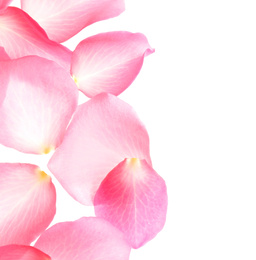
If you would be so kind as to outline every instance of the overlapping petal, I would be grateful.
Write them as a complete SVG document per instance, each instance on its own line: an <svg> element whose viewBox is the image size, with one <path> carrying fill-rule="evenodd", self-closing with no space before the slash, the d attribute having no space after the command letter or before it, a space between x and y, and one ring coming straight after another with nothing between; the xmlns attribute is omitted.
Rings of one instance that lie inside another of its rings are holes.
<svg viewBox="0 0 256 260"><path fill-rule="evenodd" d="M166 219L167 205L167 192L165 182L152 168L145 160L141 160L134 158L130 158L123 161L108 174L101 184L95 196L95 200L94 200L96 216L101 217L107 220L123 232L133 248L137 248L140 247L150 240L154 238L159 231L163 228Z"/></svg>
<svg viewBox="0 0 256 260"><path fill-rule="evenodd" d="M35 153L39 154L46 153L55 148L61 143L67 126L77 106L78 91L74 82L68 73L64 69L54 62L35 56L31 56L9 61L0 62L0 81L7 83L7 88L5 98L0 109L1 126L0 131L0 143L6 146L28 153Z"/></svg>
<svg viewBox="0 0 256 260"><path fill-rule="evenodd" d="M50 257L39 250L35 248L30 246L16 245L6 245L8 246L4 246L0 247L0 259L3 260L51 260L51 258Z"/></svg>
<svg viewBox="0 0 256 260"><path fill-rule="evenodd" d="M43 1L39 0L21 0L22 9L34 18L45 30L48 34L49 38L57 42L63 42L70 38L87 26L98 21L103 20L114 17L118 15L125 10L124 0L74 0L60 0L56 1L48 0Z"/></svg>
<svg viewBox="0 0 256 260"><path fill-rule="evenodd" d="M10 58L5 51L3 47L0 47L0 61L9 60L10 60Z"/></svg>
<svg viewBox="0 0 256 260"><path fill-rule="evenodd" d="M11 59L14 59L30 55L37 55L48 59L53 60L63 67L68 71L70 70L71 55L71 51L65 47L61 45L50 40L49 39L43 29L28 15L20 9L13 7L8 7L6 10L0 13L0 46L4 47L5 51Z"/></svg>
<svg viewBox="0 0 256 260"><path fill-rule="evenodd" d="M0 0L0 12L8 6L12 1L13 0Z"/></svg>
<svg viewBox="0 0 256 260"><path fill-rule="evenodd" d="M97 96L80 106L78 108L68 128L62 144L55 152L48 165L49 168L65 189L78 201L86 205L90 205L101 182L110 171L120 162L125 158L133 158L146 159L149 164L151 163L149 152L149 140L147 132L144 126L131 106L112 95L103 93Z"/></svg>
<svg viewBox="0 0 256 260"><path fill-rule="evenodd" d="M99 218L89 217L91 218L82 218L76 221L59 223L55 225L43 233L37 241L35 247L50 255L55 260L68 260L72 259L95 260L103 259L120 260L128 260L131 248L124 238L123 233L104 220Z"/></svg>
<svg viewBox="0 0 256 260"><path fill-rule="evenodd" d="M52 220L55 214L56 208L56 193L50 177L40 170L37 166L29 164L7 163L0 163L0 221L0 246L11 244L21 244L28 245L41 233L45 230Z"/></svg>
<svg viewBox="0 0 256 260"><path fill-rule="evenodd" d="M72 56L71 73L79 88L83 93L89 97L92 97L103 92L112 93L110 94L118 95L126 89L131 84L138 74L143 64L144 57L154 52L154 51L150 46L144 34L121 31L119 32L109 32L96 35L88 38L79 43Z"/></svg>

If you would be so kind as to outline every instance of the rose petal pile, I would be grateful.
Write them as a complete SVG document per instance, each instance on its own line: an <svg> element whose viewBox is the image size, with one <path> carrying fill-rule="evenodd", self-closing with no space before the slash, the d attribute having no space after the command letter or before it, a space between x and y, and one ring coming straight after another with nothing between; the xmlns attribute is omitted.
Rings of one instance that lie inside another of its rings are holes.
<svg viewBox="0 0 256 260"><path fill-rule="evenodd" d="M56 210L56 191L50 177L36 165L17 163L0 163L0 259L44 260L48 259L59 260L71 259L92 260L101 259L122 260L129 259L131 248L138 248L155 237L164 226L167 208L167 192L165 182L152 167L149 148L149 138L145 127L131 106L116 97L130 85L139 73L145 57L154 52L143 34L122 31L102 33L88 38L79 43L73 53L61 44L92 23L117 16L124 11L124 0L57 0L21 0L21 9L8 6L11 0L0 0L0 144L13 148L24 153L43 154L55 150L47 167L69 194L76 200L85 205L95 205L95 217L83 217L77 221L59 223L46 230L54 217ZM78 107L79 91L91 99ZM38 238L34 246L29 245Z"/></svg>

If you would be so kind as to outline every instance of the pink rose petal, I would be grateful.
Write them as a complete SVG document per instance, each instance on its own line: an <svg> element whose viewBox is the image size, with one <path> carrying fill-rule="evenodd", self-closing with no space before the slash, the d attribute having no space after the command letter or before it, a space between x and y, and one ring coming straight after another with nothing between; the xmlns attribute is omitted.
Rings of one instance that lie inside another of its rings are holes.
<svg viewBox="0 0 256 260"><path fill-rule="evenodd" d="M50 257L39 250L30 246L16 245L6 245L8 246L4 246L0 247L0 259L3 260L51 260L51 258Z"/></svg>
<svg viewBox="0 0 256 260"><path fill-rule="evenodd" d="M47 153L58 146L62 140L67 126L77 106L78 91L68 72L54 62L35 56L32 56L10 61L0 62L0 81L6 81L7 87L6 95L0 110L1 125L0 130L0 143L6 146L28 153Z"/></svg>
<svg viewBox="0 0 256 260"><path fill-rule="evenodd" d="M48 165L49 168L65 189L77 200L81 203L87 205L91 205L96 191L104 178L117 164L125 158L130 158L134 157L147 160L151 164L149 152L149 140L147 132L144 126L131 106L116 97L109 94L100 94L82 105L79 106L69 126L62 144L55 152Z"/></svg>
<svg viewBox="0 0 256 260"><path fill-rule="evenodd" d="M11 59L14 59L30 55L35 55L43 57L48 59L53 60L63 67L68 71L70 71L71 51L63 46L48 39L47 35L39 25L30 17L24 12L20 9L13 7L8 7L4 12L0 13L0 46L4 47L5 51Z"/></svg>
<svg viewBox="0 0 256 260"><path fill-rule="evenodd" d="M106 177L101 184L95 196L95 200L94 200L96 216L104 218L123 232L133 248L137 248L140 247L150 240L154 238L159 231L163 228L166 219L167 203L167 189L164 181L152 168L146 161L134 158L130 159L126 159L113 169Z"/></svg>
<svg viewBox="0 0 256 260"><path fill-rule="evenodd" d="M0 12L8 6L12 1L13 0L0 0Z"/></svg>
<svg viewBox="0 0 256 260"><path fill-rule="evenodd" d="M45 230L52 220L55 214L56 208L56 193L50 177L40 170L37 166L28 164L8 163L1 163L0 166L0 217L0 246L11 244L21 244L28 245L34 240Z"/></svg>
<svg viewBox="0 0 256 260"><path fill-rule="evenodd" d="M131 248L125 240L122 233L105 220L98 218L91 217L89 218L82 218L73 222L58 223L43 233L37 241L35 247L47 253L55 260L69 260L73 259L82 260L98 260L102 259L107 260L128 260Z"/></svg>
<svg viewBox="0 0 256 260"><path fill-rule="evenodd" d="M25 11L35 19L45 30L48 34L49 38L57 42L63 42L67 40L76 34L84 28L89 25L98 21L103 20L114 17L118 15L124 11L124 0L59 0L55 1L49 0L44 0L43 2L40 0L21 0L21 8Z"/></svg>
<svg viewBox="0 0 256 260"><path fill-rule="evenodd" d="M100 34L87 38L79 44L73 53L71 68L71 73L79 88L83 93L89 97L91 97L103 92L112 93L110 94L118 95L126 89L131 84L138 74L143 64L144 56L153 53L154 51L150 46L145 36L139 33L119 32L109 32Z"/></svg>

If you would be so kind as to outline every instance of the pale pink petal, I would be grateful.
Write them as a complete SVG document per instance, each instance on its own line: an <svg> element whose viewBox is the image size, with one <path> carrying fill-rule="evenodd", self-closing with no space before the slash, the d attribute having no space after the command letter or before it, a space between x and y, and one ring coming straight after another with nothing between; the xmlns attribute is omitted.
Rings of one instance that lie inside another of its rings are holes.
<svg viewBox="0 0 256 260"><path fill-rule="evenodd" d="M100 94L82 105L79 106L69 126L62 144L55 152L48 165L49 168L65 189L77 200L81 203L86 205L90 205L101 182L110 171L121 161L125 158L130 158L134 157L147 160L150 164L149 145L149 140L147 132L144 126L131 106L116 97L109 94Z"/></svg>
<svg viewBox="0 0 256 260"><path fill-rule="evenodd" d="M9 60L10 60L10 58L5 51L3 47L0 47L0 61Z"/></svg>
<svg viewBox="0 0 256 260"><path fill-rule="evenodd" d="M50 177L40 170L38 166L29 164L7 163L0 163L0 199L0 246L11 244L20 244L27 245L37 238L37 236L45 230L52 220L55 214L56 208L56 193Z"/></svg>
<svg viewBox="0 0 256 260"><path fill-rule="evenodd" d="M110 94L118 95L126 89L131 84L138 74L143 64L144 56L153 53L154 51L150 46L146 38L143 34L120 31L121 32L109 32L96 35L83 40L77 47L73 53L71 67L71 73L80 90L89 97L91 97L103 92L112 93Z"/></svg>
<svg viewBox="0 0 256 260"><path fill-rule="evenodd" d="M107 220L123 232L133 248L137 248L140 247L150 240L155 237L158 232L163 228L166 218L167 204L167 192L165 182L152 168L145 160L141 160L134 158L126 159L113 169L106 177L101 184L95 196L94 205L95 203L95 212L96 216L101 217Z"/></svg>
<svg viewBox="0 0 256 260"><path fill-rule="evenodd" d="M21 0L21 6L23 10L27 12L30 16L34 18L47 33L49 38L57 42L63 42L67 40L76 34L84 28L89 25L98 21L103 20L114 17L118 15L124 11L124 0L59 0L55 1L49 0Z"/></svg>
<svg viewBox="0 0 256 260"><path fill-rule="evenodd" d="M0 13L0 46L4 47L5 51L11 59L14 59L30 55L35 55L43 57L48 59L53 60L63 67L68 71L70 71L71 51L65 47L48 39L47 35L39 25L30 17L26 13L20 9L13 7L8 7L4 12Z"/></svg>
<svg viewBox="0 0 256 260"><path fill-rule="evenodd" d="M1 125L0 130L0 143L6 146L28 153L47 153L56 148L62 141L67 126L77 106L78 92L75 84L69 74L64 69L54 62L35 56L30 56L15 60L0 62L0 81L7 80L7 88L6 95L0 110Z"/></svg>
<svg viewBox="0 0 256 260"><path fill-rule="evenodd" d="M16 245L6 245L8 246L4 246L0 247L0 259L3 260L51 260L51 258L47 255L41 251L35 248L30 246Z"/></svg>
<svg viewBox="0 0 256 260"><path fill-rule="evenodd" d="M35 247L50 255L55 260L101 260L128 260L131 248L125 240L122 232L121 232L106 221L99 218L91 217L89 218L82 218L73 222L58 223L43 233L37 241Z"/></svg>
<svg viewBox="0 0 256 260"><path fill-rule="evenodd" d="M1 10L5 9L12 1L13 0L0 0L0 13L1 11Z"/></svg>

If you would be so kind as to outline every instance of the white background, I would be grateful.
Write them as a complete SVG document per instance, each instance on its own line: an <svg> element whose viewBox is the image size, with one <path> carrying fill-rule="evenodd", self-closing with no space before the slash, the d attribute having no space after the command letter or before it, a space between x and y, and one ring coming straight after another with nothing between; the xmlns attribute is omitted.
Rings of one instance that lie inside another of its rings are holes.
<svg viewBox="0 0 256 260"><path fill-rule="evenodd" d="M126 11L118 17L107 21L103 21L86 28L66 45L73 50L80 40L97 33L114 30L125 30L145 33L152 47L156 49L155 53L146 58L142 71L132 85L120 97L134 107L147 128L151 139L151 154L154 168L166 181L168 187L169 205L166 225L156 238L140 249L132 251L130 260L154 259L169 260L256 259L256 180L255 176L256 140L256 126L255 122L256 108L255 74L256 64L256 21L254 1L238 0L231 1L223 0L208 1L126 0ZM58 203L57 213L54 223L59 221L74 220L84 215L93 215L93 210L85 207L76 202L66 194L54 179L54 183L58 190ZM46 166L49 156L38 156L24 155L11 149L0 146L1 162L26 162L38 164L43 170L47 171Z"/></svg>

